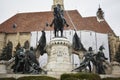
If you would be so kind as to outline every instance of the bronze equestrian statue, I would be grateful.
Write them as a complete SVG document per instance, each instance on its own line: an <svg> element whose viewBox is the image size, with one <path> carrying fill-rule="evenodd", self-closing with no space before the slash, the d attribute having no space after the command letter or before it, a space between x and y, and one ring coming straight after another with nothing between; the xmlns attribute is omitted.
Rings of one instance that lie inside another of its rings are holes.
<svg viewBox="0 0 120 80"><path fill-rule="evenodd" d="M65 25L66 23L67 28L69 26L66 21L63 14L63 10L61 8L59 4L54 8L54 18L51 24L50 23L51 28L54 23L54 33L55 37L58 37L58 32L61 31L61 37L63 37L64 24Z"/></svg>

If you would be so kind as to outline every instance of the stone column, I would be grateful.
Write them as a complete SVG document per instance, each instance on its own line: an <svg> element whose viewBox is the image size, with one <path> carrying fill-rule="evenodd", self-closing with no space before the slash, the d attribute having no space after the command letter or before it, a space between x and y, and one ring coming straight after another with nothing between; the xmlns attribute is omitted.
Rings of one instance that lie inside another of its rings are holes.
<svg viewBox="0 0 120 80"><path fill-rule="evenodd" d="M67 40L69 39L63 38L55 38L53 39L52 39L47 47L48 57L48 62L47 66L48 74L56 76L54 75L62 75L60 74L71 72L72 68L71 55L71 43Z"/></svg>
<svg viewBox="0 0 120 80"><path fill-rule="evenodd" d="M6 37L5 33L0 33L0 55L1 55L3 47L4 47L6 42L5 37Z"/></svg>
<svg viewBox="0 0 120 80"><path fill-rule="evenodd" d="M16 36L17 40L18 44L20 40L20 33L18 31Z"/></svg>

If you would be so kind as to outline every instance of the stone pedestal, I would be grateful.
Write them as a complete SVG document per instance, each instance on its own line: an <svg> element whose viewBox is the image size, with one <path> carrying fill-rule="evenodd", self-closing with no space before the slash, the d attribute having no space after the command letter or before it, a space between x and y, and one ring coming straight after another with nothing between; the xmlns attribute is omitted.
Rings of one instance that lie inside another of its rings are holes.
<svg viewBox="0 0 120 80"><path fill-rule="evenodd" d="M115 75L120 75L120 64L119 63L114 61L115 62L110 63L112 64L112 74Z"/></svg>
<svg viewBox="0 0 120 80"><path fill-rule="evenodd" d="M5 64L1 63L0 64L0 74L3 74L7 73L6 66Z"/></svg>
<svg viewBox="0 0 120 80"><path fill-rule="evenodd" d="M72 68L71 57L71 44L68 40L67 38L53 38L50 42L48 46L47 45L48 59L47 70L49 75L62 75L60 74L71 72Z"/></svg>

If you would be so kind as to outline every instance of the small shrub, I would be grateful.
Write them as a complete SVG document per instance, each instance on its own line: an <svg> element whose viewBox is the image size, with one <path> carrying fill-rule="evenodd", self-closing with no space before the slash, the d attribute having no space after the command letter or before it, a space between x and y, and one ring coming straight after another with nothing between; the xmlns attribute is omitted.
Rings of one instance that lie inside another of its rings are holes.
<svg viewBox="0 0 120 80"><path fill-rule="evenodd" d="M0 80L17 80L14 78L0 78Z"/></svg>
<svg viewBox="0 0 120 80"><path fill-rule="evenodd" d="M58 80L56 78L45 76L27 76L25 77L21 77L16 80Z"/></svg>
<svg viewBox="0 0 120 80"><path fill-rule="evenodd" d="M101 80L100 76L96 74L88 73L78 73L74 74L65 74L61 75L61 80L66 80L68 78L73 77L71 78L76 78L82 80L86 79L87 80Z"/></svg>
<svg viewBox="0 0 120 80"><path fill-rule="evenodd" d="M116 78L108 77L106 78L101 79L103 80L120 80L120 78Z"/></svg>
<svg viewBox="0 0 120 80"><path fill-rule="evenodd" d="M70 77L73 77L69 75L73 75L71 74L63 74L62 73L61 78L60 80L64 80Z"/></svg>
<svg viewBox="0 0 120 80"><path fill-rule="evenodd" d="M80 80L77 78L69 77L71 78L67 78L64 80Z"/></svg>

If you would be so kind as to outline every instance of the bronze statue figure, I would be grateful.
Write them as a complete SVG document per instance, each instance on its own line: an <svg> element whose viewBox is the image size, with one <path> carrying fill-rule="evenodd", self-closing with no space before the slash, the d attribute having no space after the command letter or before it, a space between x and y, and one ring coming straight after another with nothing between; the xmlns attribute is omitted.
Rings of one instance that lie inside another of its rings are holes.
<svg viewBox="0 0 120 80"><path fill-rule="evenodd" d="M24 53L23 48L19 47L19 49L18 47L15 55L15 64L11 67L13 68L13 72L18 73L18 72L22 72L24 67L25 54Z"/></svg>
<svg viewBox="0 0 120 80"><path fill-rule="evenodd" d="M91 63L95 66L96 70L95 69L96 73L101 74L106 74L105 71L105 70L107 67L103 64L105 61L106 60L109 58L106 58L104 54L103 49L106 49L102 46L100 46L99 51L98 50L97 54L93 54L92 46L91 48L90 46L88 52L84 55L85 59L81 62L79 67L78 67L71 71L79 71L80 72L86 69L87 65L89 69L89 72L93 71L91 70L91 66L90 62L93 62Z"/></svg>
<svg viewBox="0 0 120 80"><path fill-rule="evenodd" d="M54 8L54 18L51 24L50 23L51 28L54 23L54 33L55 37L58 37L58 31L61 31L61 37L63 37L64 24L65 25L66 23L67 28L69 26L66 21L63 14L63 10L61 10L61 8L59 4Z"/></svg>
<svg viewBox="0 0 120 80"><path fill-rule="evenodd" d="M105 49L102 45L101 47L100 45L98 53L96 55L96 73L101 74L105 74L105 68L106 68L104 64L103 66L103 62L105 62L105 60L109 59L107 58L106 58L103 51Z"/></svg>
<svg viewBox="0 0 120 80"><path fill-rule="evenodd" d="M84 65L85 69L88 65L89 71L91 74L91 70L92 71L90 62L93 62L91 63L95 64L95 59L94 58L95 54L93 52L92 47L89 47L88 51L87 52L84 56L85 58L81 64L80 62L80 65Z"/></svg>
<svg viewBox="0 0 120 80"><path fill-rule="evenodd" d="M94 58L95 54L93 54L92 46L91 48L90 46L87 52L86 52L84 56L85 58L80 64L80 66L71 71L77 71L81 72L83 70L87 70L86 67L88 66L90 74L91 72L92 71L90 62L92 62L95 66L95 59Z"/></svg>
<svg viewBox="0 0 120 80"><path fill-rule="evenodd" d="M17 49L15 57L15 64L12 66L14 74L15 73L29 74L36 74L41 73L42 70L39 66L39 64L34 53L34 51L32 47L31 46L30 50L25 50L21 47L22 48Z"/></svg>

